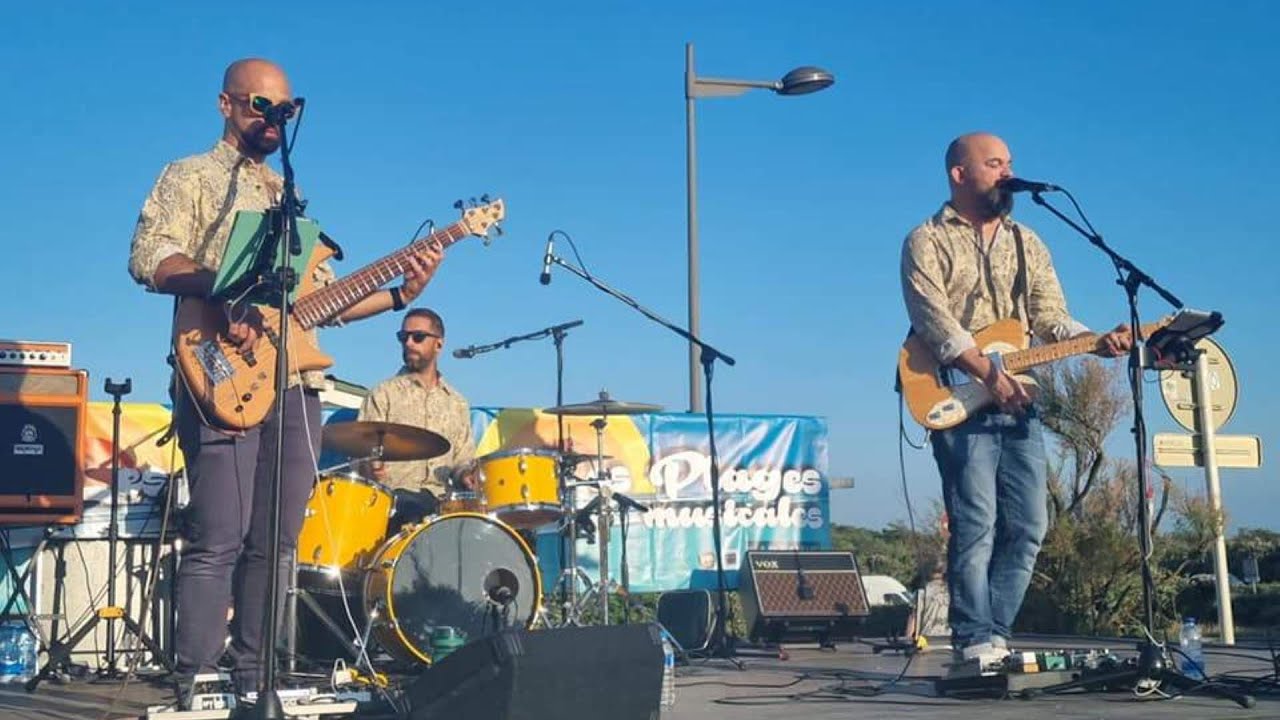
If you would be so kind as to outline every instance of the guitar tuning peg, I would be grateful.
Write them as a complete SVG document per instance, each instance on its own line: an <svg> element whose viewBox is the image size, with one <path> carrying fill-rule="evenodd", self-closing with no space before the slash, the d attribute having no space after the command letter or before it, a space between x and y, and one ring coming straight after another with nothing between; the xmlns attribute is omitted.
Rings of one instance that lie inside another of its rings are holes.
<svg viewBox="0 0 1280 720"><path fill-rule="evenodd" d="M503 229L500 225L493 225L493 229L497 236L501 236L505 233Z"/></svg>
<svg viewBox="0 0 1280 720"><path fill-rule="evenodd" d="M470 204L473 208L479 204L476 197L472 196L470 199Z"/></svg>
<svg viewBox="0 0 1280 720"><path fill-rule="evenodd" d="M460 210L464 208L464 204L462 200L458 198L453 205L454 208Z"/></svg>
<svg viewBox="0 0 1280 720"><path fill-rule="evenodd" d="M487 193L481 195L480 199L484 204L488 204L490 201L490 197Z"/></svg>

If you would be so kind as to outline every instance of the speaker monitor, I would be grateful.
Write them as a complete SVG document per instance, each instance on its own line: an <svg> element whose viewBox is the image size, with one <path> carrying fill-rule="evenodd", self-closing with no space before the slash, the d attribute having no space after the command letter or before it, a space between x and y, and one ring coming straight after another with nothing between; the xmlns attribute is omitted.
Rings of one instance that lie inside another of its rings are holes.
<svg viewBox="0 0 1280 720"><path fill-rule="evenodd" d="M77 370L13 367L0 367L0 524L75 524L83 513L83 463L87 373Z"/></svg>
<svg viewBox="0 0 1280 720"><path fill-rule="evenodd" d="M657 625L632 625L564 628L533 631L510 629L475 641L451 653L421 675L409 689L410 720L560 720L567 718L608 718L612 720L657 720L663 671L663 650Z"/></svg>
<svg viewBox="0 0 1280 720"><path fill-rule="evenodd" d="M715 609L711 593L706 590L681 590L661 593L657 606L657 618L684 651L697 651L706 649L710 643L715 621Z"/></svg>
<svg viewBox="0 0 1280 720"><path fill-rule="evenodd" d="M748 551L742 570L739 591L750 638L773 642L815 640L825 645L833 639L855 637L862 621L870 611L855 558L851 552L823 551Z"/></svg>

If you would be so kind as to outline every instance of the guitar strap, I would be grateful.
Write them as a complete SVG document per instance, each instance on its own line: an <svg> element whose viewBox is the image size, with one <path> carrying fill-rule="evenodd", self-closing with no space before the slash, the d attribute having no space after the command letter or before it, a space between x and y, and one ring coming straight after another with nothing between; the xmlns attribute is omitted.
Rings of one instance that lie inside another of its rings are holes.
<svg viewBox="0 0 1280 720"><path fill-rule="evenodd" d="M1015 241L1017 260L1017 269L1012 290L1012 298L1017 312L1019 312L1024 325L1024 330L1029 336L1031 332L1031 320L1028 307L1029 290L1028 273L1023 237L1018 224L1014 221L1012 228Z"/></svg>

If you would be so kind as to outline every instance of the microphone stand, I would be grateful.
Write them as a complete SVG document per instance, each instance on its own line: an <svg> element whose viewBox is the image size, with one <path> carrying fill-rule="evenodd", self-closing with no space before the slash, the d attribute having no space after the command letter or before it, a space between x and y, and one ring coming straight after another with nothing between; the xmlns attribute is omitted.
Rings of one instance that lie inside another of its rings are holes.
<svg viewBox="0 0 1280 720"><path fill-rule="evenodd" d="M1139 656L1135 667L1118 672L1084 678L1074 682L1042 688L1042 692L1051 693L1079 687L1093 688L1129 684L1155 683L1157 687L1167 683L1184 692L1199 691L1235 701L1243 707L1252 707L1255 702L1252 697L1232 691L1222 686L1193 679L1178 671L1164 645L1154 640L1154 582L1149 561L1152 550L1150 513L1147 501L1148 469L1145 417L1143 409L1143 371L1148 365L1145 339L1141 338L1137 295L1142 286L1148 287L1176 309L1183 309L1183 303L1130 261L1112 249L1094 229L1069 193L1064 190L1075 206L1089 230L1076 223L1046 201L1039 191L1032 191L1032 200L1052 213L1102 251L1112 261L1118 276L1116 283L1124 289L1131 328L1134 336L1128 357L1128 378L1134 410L1133 432L1137 467L1140 564L1145 638L1137 644Z"/></svg>
<svg viewBox="0 0 1280 720"><path fill-rule="evenodd" d="M712 395L713 364L718 360L729 366L737 364L733 358L706 343L685 329L672 323L651 311L626 294L614 289L587 272L555 255L549 255L550 262L566 269L602 291L634 309L649 319L665 327L699 348L705 383L705 413L709 437L710 467L712 496L713 548L716 561L717 595L716 621L710 644L706 650L708 657L727 659L741 670L746 668L738 658L735 646L736 641L728 627L729 617L722 551L719 459L716 444Z"/></svg>
<svg viewBox="0 0 1280 720"><path fill-rule="evenodd" d="M580 319L541 329L528 334L515 336L487 345L473 345L456 351L459 358L469 358L499 349L506 349L518 342L536 340L552 336L556 353L556 406L563 405L564 358L563 345L568 330L583 325L584 321ZM572 567L565 580L563 594L566 599L565 618L570 616L569 608L576 608L576 558L577 526L575 513L569 512L568 517L569 543L571 550L566 551L565 542L560 543L560 567L565 568L567 554L571 556ZM557 415L557 449L561 456L566 452L564 432L564 415ZM565 477L566 473L558 472L560 498L568 498L568 490Z"/></svg>
<svg viewBox="0 0 1280 720"><path fill-rule="evenodd" d="M284 427L287 402L289 338L289 295L298 280L289 263L289 257L301 255L301 241L297 231L297 219L302 210L296 194L293 170L290 159L290 144L286 129L287 119L284 106L278 105L266 112L266 119L279 131L283 185L280 206L270 211L276 221L271 224L276 236L278 263L272 284L278 302L279 320L275 385L276 401L275 414L277 425L271 481L272 509L269 516L267 559L268 564L266 626L261 651L263 675L256 702L248 711L248 716L259 720L283 720L285 715L277 688L276 656L281 526L280 522L284 453Z"/></svg>

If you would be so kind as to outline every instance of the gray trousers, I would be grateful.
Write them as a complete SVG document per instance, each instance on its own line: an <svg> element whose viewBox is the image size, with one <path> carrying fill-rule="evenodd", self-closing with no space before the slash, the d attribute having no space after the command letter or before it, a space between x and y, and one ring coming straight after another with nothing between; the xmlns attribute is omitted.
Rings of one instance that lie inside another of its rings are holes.
<svg viewBox="0 0 1280 720"><path fill-rule="evenodd" d="M184 540L176 584L177 622L175 642L178 682L187 682L194 673L212 671L223 653L227 633L227 608L235 608L230 628L233 675L238 692L257 690L261 677L261 654L267 619L267 580L270 513L274 510L271 493L277 433L284 433L284 451L281 496L281 541L278 600L282 606L288 588L286 572L296 547L305 508L314 480L321 433L321 404L317 393L296 386L288 390L283 421L273 409L265 423L244 433L229 434L206 426L184 390L179 390L175 405L178 439L185 458L191 496L185 514Z"/></svg>

